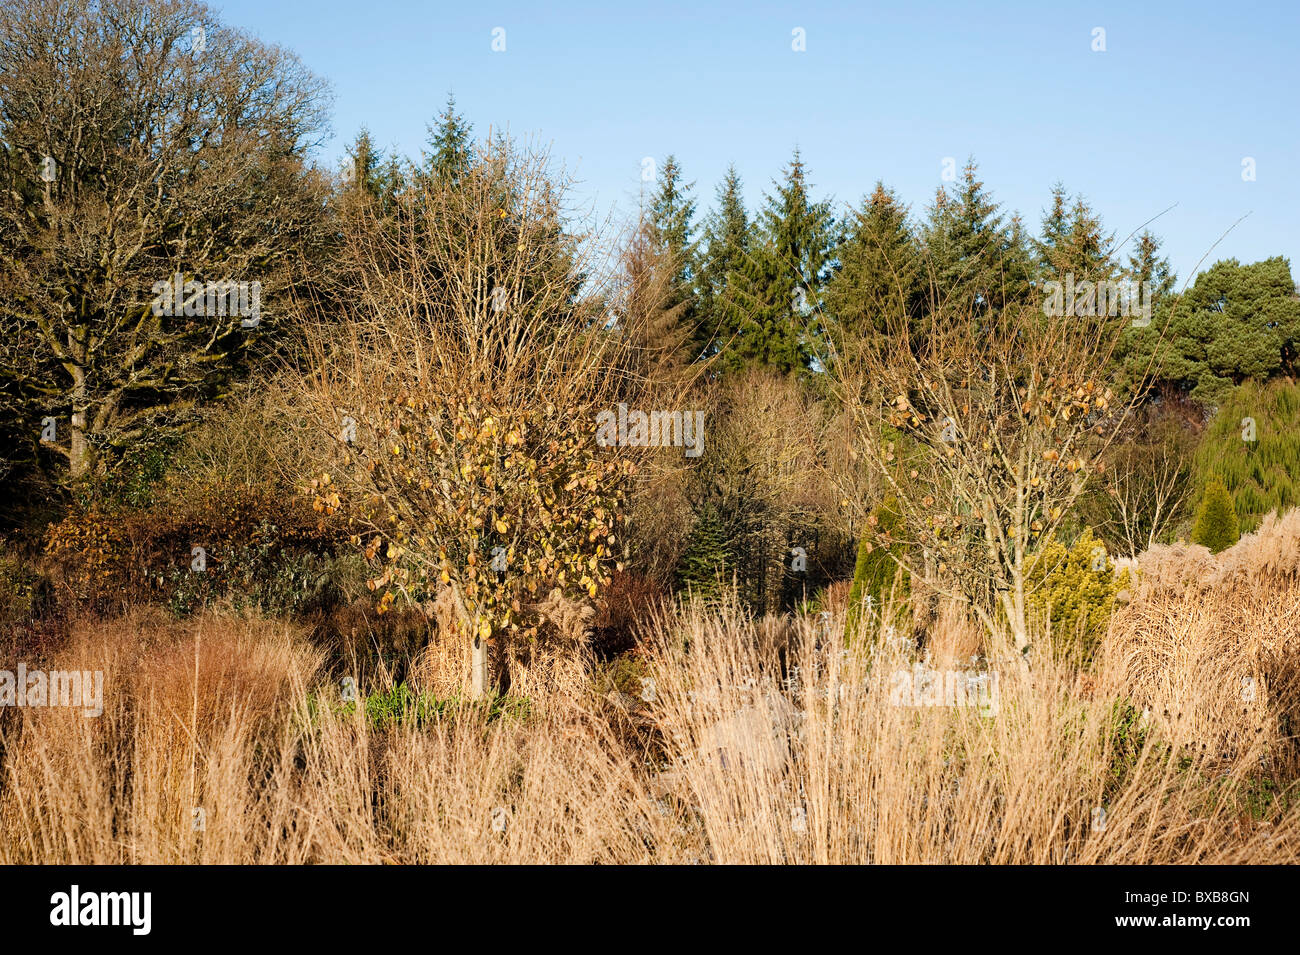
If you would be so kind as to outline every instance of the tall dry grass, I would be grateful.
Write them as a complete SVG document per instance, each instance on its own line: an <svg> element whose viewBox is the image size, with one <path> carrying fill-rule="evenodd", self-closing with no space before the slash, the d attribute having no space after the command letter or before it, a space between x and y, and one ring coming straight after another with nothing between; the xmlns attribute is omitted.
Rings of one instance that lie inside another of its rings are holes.
<svg viewBox="0 0 1300 955"><path fill-rule="evenodd" d="M668 610L647 625L644 679L633 692L597 695L591 682L562 669L530 685L529 715L493 717L482 706L450 705L439 720L375 724L362 709L341 707L337 680L321 671L319 654L285 623L211 615L181 624L148 617L82 624L48 666L106 670L105 711L99 719L60 709L0 710L0 861L90 863L403 863L464 862L681 863L1293 863L1300 848L1300 814L1284 773L1286 694L1258 695L1260 733L1233 748L1190 746L1188 726L1141 712L1157 658L1190 697L1212 699L1223 672L1205 665L1205 650L1160 656L1155 617L1135 605L1112 634L1104 661L1094 674L1043 649L1030 670L1008 664L998 669L996 708L896 705L894 674L926 662L902 642L868 638L844 650L841 620L755 621L733 607ZM1186 640L1207 640L1209 633L1190 615ZM1151 647L1133 648L1130 637L1143 626ZM206 809L205 828L192 826L195 805ZM1241 624L1265 629L1264 617L1242 617ZM1269 607L1297 596L1288 584ZM932 665L958 666L952 652Z"/></svg>

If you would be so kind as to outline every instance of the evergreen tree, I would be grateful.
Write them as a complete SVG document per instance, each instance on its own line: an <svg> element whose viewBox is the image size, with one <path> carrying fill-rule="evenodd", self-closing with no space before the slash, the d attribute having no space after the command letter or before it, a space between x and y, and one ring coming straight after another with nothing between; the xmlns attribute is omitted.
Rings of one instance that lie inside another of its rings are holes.
<svg viewBox="0 0 1300 955"><path fill-rule="evenodd" d="M1114 237L1105 234L1101 219L1082 196L1076 197L1073 206L1069 206L1069 197L1063 185L1059 182L1053 186L1051 202L1042 219L1041 236L1035 243L1038 269L1045 279L1053 280L1071 274L1077 281L1102 281L1111 278L1115 269L1111 253Z"/></svg>
<svg viewBox="0 0 1300 955"><path fill-rule="evenodd" d="M377 149L368 130L363 126L348 151L349 160L344 172L346 197L360 199L376 204L381 214L388 212L397 193L403 188L405 181L399 160L392 153L385 157Z"/></svg>
<svg viewBox="0 0 1300 955"><path fill-rule="evenodd" d="M687 362L699 356L698 341L695 326L700 315L694 289L696 278L696 247L692 240L693 220L696 204L690 193L694 185L683 183L681 170L674 156L669 155L660 170L646 225L648 252L655 268L663 271L662 280L655 283L656 300L651 307L656 314L651 321L657 344L667 347Z"/></svg>
<svg viewBox="0 0 1300 955"><path fill-rule="evenodd" d="M1148 230L1144 230L1133 253L1128 259L1128 278L1141 284L1149 283L1151 304L1153 311L1164 302L1172 292L1175 284L1175 277L1168 258L1160 255L1161 241Z"/></svg>
<svg viewBox="0 0 1300 955"><path fill-rule="evenodd" d="M756 233L737 283L738 325L733 330L737 338L729 347L727 364L733 367L760 364L788 371L810 366L824 287L833 267L834 223L829 201L812 202L804 166L797 149L782 181L776 183L776 193L766 197L765 207L760 211Z"/></svg>
<svg viewBox="0 0 1300 955"><path fill-rule="evenodd" d="M436 125L429 127L429 151L425 159L425 170L427 174L454 185L469 172L473 164L472 127L456 110L454 96L449 94L444 111L440 114Z"/></svg>
<svg viewBox="0 0 1300 955"><path fill-rule="evenodd" d="M1242 532L1254 531L1265 514L1300 505L1300 384L1282 377L1263 385L1248 381L1232 390L1208 425L1194 456L1195 486L1204 490L1213 479L1220 479L1229 490Z"/></svg>
<svg viewBox="0 0 1300 955"><path fill-rule="evenodd" d="M923 292L920 282L920 264L906 206L900 203L894 193L878 181L873 191L854 213L837 255L840 265L828 284L826 295L826 310L843 330L860 333L872 328L880 329L882 315L905 313L914 316L921 308Z"/></svg>
<svg viewBox="0 0 1300 955"><path fill-rule="evenodd" d="M1035 243L1038 264L1040 271L1046 278L1054 279L1065 271L1062 260L1063 250L1068 242L1070 229L1069 196L1063 184L1059 181L1052 186L1050 206L1043 214L1040 237Z"/></svg>
<svg viewBox="0 0 1300 955"><path fill-rule="evenodd" d="M717 598L729 582L729 569L732 559L728 546L722 519L717 510L711 503L705 503L698 514L689 544L682 556L678 566L678 586L707 600Z"/></svg>
<svg viewBox="0 0 1300 955"><path fill-rule="evenodd" d="M1300 302L1287 260L1279 256L1246 266L1234 259L1221 261L1198 276L1194 285L1179 299L1171 299L1165 311L1169 318L1130 331L1125 340L1123 358L1130 382L1139 380L1149 367L1153 369L1155 386L1181 391L1197 401L1213 405L1224 398L1234 386L1251 379L1259 384L1275 377L1300 373Z"/></svg>
<svg viewBox="0 0 1300 955"><path fill-rule="evenodd" d="M922 237L931 292L938 303L954 309L978 312L1001 308L1011 301L1020 299L1027 293L1031 276L1029 271L1030 255L1024 244L1023 230L1017 221L1005 222L1000 206L992 198L979 178L976 164L971 159L964 168L962 179L951 193L940 188L923 224Z"/></svg>
<svg viewBox="0 0 1300 955"><path fill-rule="evenodd" d="M679 287L683 298L688 297L694 276L694 246L692 242L692 225L696 204L690 193L694 185L683 183L681 170L674 156L669 155L660 169L655 193L650 206L651 236L658 250L668 257L673 267L672 276L674 284Z"/></svg>
<svg viewBox="0 0 1300 955"><path fill-rule="evenodd" d="M706 220L703 232L704 250L700 255L697 282L700 318L698 326L698 353L706 357L716 353L726 339L726 334L739 325L735 288L748 256L752 230L744 207L741 180L733 163L717 190L717 208Z"/></svg>
<svg viewBox="0 0 1300 955"><path fill-rule="evenodd" d="M1206 547L1213 553L1218 553L1236 543L1240 534L1238 520L1230 494L1221 479L1214 478L1208 484L1197 513L1192 537L1193 541Z"/></svg>

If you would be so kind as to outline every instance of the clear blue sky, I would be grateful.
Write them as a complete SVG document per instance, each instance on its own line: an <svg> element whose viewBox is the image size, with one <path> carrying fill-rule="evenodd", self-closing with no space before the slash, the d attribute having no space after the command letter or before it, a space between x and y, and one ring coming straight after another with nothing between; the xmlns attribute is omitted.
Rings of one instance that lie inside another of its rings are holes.
<svg viewBox="0 0 1300 955"><path fill-rule="evenodd" d="M818 195L855 204L879 177L920 213L940 183L943 157L975 157L995 198L1022 214L1035 232L1054 180L1085 194L1120 239L1163 209L1178 204L1154 224L1182 281L1231 223L1250 213L1205 261L1232 256L1247 262L1282 253L1300 270L1296 222L1300 209L1300 124L1295 113L1300 76L1300 3L1290 2L958 3L595 2L591 3L411 2L392 0L220 0L212 4L226 22L293 50L334 88L334 137L319 157L333 165L363 123L381 145L416 155L450 90L479 135L492 125L547 146L579 180L578 198L600 211L631 212L638 199L642 158L676 154L704 209L731 160L745 181L751 211L798 144ZM1242 158L1254 157L1257 181L1242 181ZM505 28L506 52L492 52L492 29ZM1106 52L1092 52L1094 27L1105 28ZM806 30L806 52L791 50L795 27Z"/></svg>

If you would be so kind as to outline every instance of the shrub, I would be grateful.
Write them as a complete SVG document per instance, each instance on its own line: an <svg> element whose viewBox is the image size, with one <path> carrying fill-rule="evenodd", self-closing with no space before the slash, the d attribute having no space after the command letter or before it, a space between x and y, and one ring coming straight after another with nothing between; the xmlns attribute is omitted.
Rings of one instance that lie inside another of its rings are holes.
<svg viewBox="0 0 1300 955"><path fill-rule="evenodd" d="M1113 563L1100 542L1090 530L1085 530L1069 548L1055 536L1047 539L1031 557L1026 575L1027 607L1043 628L1050 624L1052 633L1067 641L1076 641L1085 654L1090 653L1104 634L1114 607L1116 594L1127 585L1127 570L1116 577Z"/></svg>
<svg viewBox="0 0 1300 955"><path fill-rule="evenodd" d="M1232 390L1208 426L1194 457L1196 496L1201 497L1215 478L1221 479L1229 492L1243 533L1255 529L1265 514L1300 504L1300 479L1295 464L1300 460L1300 384L1288 379L1275 381L1263 386L1249 381Z"/></svg>
<svg viewBox="0 0 1300 955"><path fill-rule="evenodd" d="M688 545L681 559L678 570L678 587L707 601L716 600L725 589L732 557L717 510L711 503L705 503L701 509Z"/></svg>
<svg viewBox="0 0 1300 955"><path fill-rule="evenodd" d="M847 637L851 639L855 634L865 609L864 604L868 596L876 614L890 597L899 565L889 552L900 526L896 500L891 494L876 510L869 520L873 533L864 534L859 544L853 584L848 597ZM900 581L903 588L908 584L905 572Z"/></svg>
<svg viewBox="0 0 1300 955"><path fill-rule="evenodd" d="M57 579L75 600L99 610L144 600L162 601L177 613L188 613L215 597L230 596L236 604L255 605L272 612L295 612L327 599L329 557L342 533L336 521L324 512L315 513L298 497L235 486L203 488L186 498L141 508L96 506L72 514L48 530L45 549ZM194 548L202 548L202 562Z"/></svg>
<svg viewBox="0 0 1300 955"><path fill-rule="evenodd" d="M1194 542L1206 547L1213 553L1217 553L1236 543L1240 535L1239 523L1232 499L1222 481L1215 477L1208 485L1197 512L1192 537Z"/></svg>

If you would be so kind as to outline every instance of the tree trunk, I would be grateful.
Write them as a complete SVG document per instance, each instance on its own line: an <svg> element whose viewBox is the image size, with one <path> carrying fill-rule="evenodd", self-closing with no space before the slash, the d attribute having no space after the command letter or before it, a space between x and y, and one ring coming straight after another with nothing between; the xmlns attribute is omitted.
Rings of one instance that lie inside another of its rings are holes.
<svg viewBox="0 0 1300 955"><path fill-rule="evenodd" d="M90 470L93 460L93 450L90 445L87 432L87 388L85 364L85 346L73 330L68 332L68 349L73 361L73 386L71 394L72 404L69 464L71 477L75 480L84 477Z"/></svg>
<svg viewBox="0 0 1300 955"><path fill-rule="evenodd" d="M489 692L489 665L488 642L476 633L472 639L472 677L471 694L474 699L481 699L487 696Z"/></svg>

